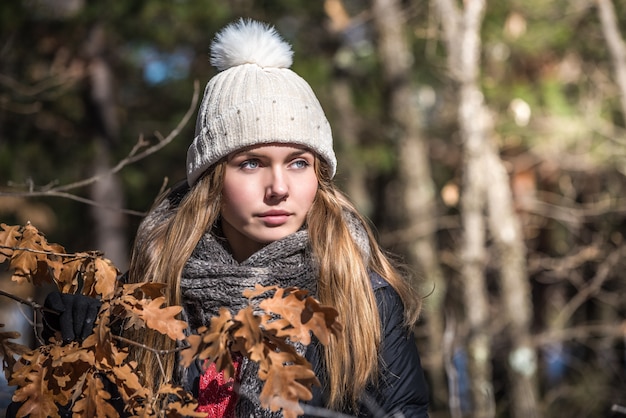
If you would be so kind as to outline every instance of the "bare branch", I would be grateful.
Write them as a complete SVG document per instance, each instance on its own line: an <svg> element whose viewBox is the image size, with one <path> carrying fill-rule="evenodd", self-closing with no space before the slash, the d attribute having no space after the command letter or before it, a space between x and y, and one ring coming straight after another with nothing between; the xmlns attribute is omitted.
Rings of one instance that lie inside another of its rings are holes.
<svg viewBox="0 0 626 418"><path fill-rule="evenodd" d="M121 342L131 345L136 346L149 351L156 355L157 360L159 355L166 355L178 352L190 347L186 344L181 346L174 349L167 350L157 349L153 348L141 343L122 337L123 336L112 335L112 338ZM160 364L164 374L163 366Z"/></svg>
<svg viewBox="0 0 626 418"><path fill-rule="evenodd" d="M563 329L554 329L537 334L533 338L534 347L539 347L551 344L557 342L564 342L570 340L588 339L593 335L605 337L607 336L622 337L626 334L626 324L624 322L609 324L605 323L591 324L585 324Z"/></svg>
<svg viewBox="0 0 626 418"><path fill-rule="evenodd" d="M59 314L59 312L55 311L37 303L37 302L31 300L27 300L9 293L2 290L0 290L0 295L7 297L16 301L22 304L29 306L34 310L44 311L55 314Z"/></svg>
<svg viewBox="0 0 626 418"><path fill-rule="evenodd" d="M612 269L626 254L626 246L622 246L614 251L606 258L605 262L600 265L596 274L587 286L579 290L576 294L560 311L554 322L554 328L558 329L564 326L569 319L578 308L591 297L599 291L601 287L607 279Z"/></svg>
<svg viewBox="0 0 626 418"><path fill-rule="evenodd" d="M148 144L141 136L126 157L119 161L116 165L106 172L79 181L64 185L49 187L38 187L31 186L27 192L0 192L0 196L27 197L49 197L51 196L67 198L88 204L93 205L94 201L77 196L65 192L92 184L107 176L113 175L117 173L127 166L145 158L155 153L170 143L181 131L191 118L195 112L199 96L199 83L196 79L194 83L194 91L191 103L187 111L176 127L165 137L157 133L155 134L159 140L156 144L145 148ZM131 211L126 211L127 213L143 215L142 213Z"/></svg>

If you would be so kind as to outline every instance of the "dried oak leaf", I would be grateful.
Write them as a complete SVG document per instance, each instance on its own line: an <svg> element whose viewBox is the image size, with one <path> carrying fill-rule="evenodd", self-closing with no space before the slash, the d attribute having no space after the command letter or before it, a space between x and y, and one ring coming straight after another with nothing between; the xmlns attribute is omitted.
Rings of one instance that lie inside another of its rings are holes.
<svg viewBox="0 0 626 418"><path fill-rule="evenodd" d="M50 345L47 347L48 351L49 361L45 364L49 365L46 369L48 373L47 380L50 389L56 392L64 392L73 393L77 387L81 385L85 375L93 368L95 362L93 352L83 347L77 342L73 342L67 345Z"/></svg>
<svg viewBox="0 0 626 418"><path fill-rule="evenodd" d="M118 269L113 265L111 261L105 258L98 252L93 251L79 254L84 258L82 269L82 277L83 281L81 294L93 297L101 296L105 300L111 299L115 292L117 284L117 278L120 273Z"/></svg>
<svg viewBox="0 0 626 418"><path fill-rule="evenodd" d="M104 300L108 300L114 296L118 281L117 278L119 276L120 272L109 259L101 258L96 258L93 262L95 269L95 283L93 289L95 294L101 296Z"/></svg>
<svg viewBox="0 0 626 418"><path fill-rule="evenodd" d="M198 329L199 335L190 335L186 339L190 347L181 351L181 364L186 367L189 367L195 358L202 360L206 359L215 363L217 370L223 370L226 378L229 378L234 375L234 368L230 352L231 334L233 329L237 325L228 309L221 308L218 316L211 318L211 322L209 327L202 327Z"/></svg>
<svg viewBox="0 0 626 418"><path fill-rule="evenodd" d="M125 294L134 295L135 298L140 299L155 299L163 295L163 293L166 288L166 284L160 283L145 282L145 283L124 284L123 291Z"/></svg>
<svg viewBox="0 0 626 418"><path fill-rule="evenodd" d="M293 346L288 343L283 339L279 339L277 345L271 338L266 341L266 346L270 349L266 352L266 357L259 362L259 369L258 374L261 380L266 380L270 371L274 368L278 367L279 368L286 364L295 365L301 365L312 369L311 364L302 356L297 352Z"/></svg>
<svg viewBox="0 0 626 418"><path fill-rule="evenodd" d="M188 367L191 365L202 349L202 336L194 334L186 337L186 341L189 346L180 352L180 362L184 367ZM207 329L203 327L198 330L201 332Z"/></svg>
<svg viewBox="0 0 626 418"><path fill-rule="evenodd" d="M28 224L20 229L21 237L18 243L19 249L15 249L11 258L10 267L15 270L12 279L21 284L25 282L31 282L36 285L54 282L54 277L58 275L62 268L62 259L60 255L65 254L65 249L61 246L57 244L49 244L46 240L43 234L38 231L34 226Z"/></svg>
<svg viewBox="0 0 626 418"><path fill-rule="evenodd" d="M183 331L187 326L186 322L176 319L176 317L182 310L182 306L170 306L162 307L165 303L165 297L162 296L150 301L142 301L142 310L136 313L145 321L147 327L157 331L169 337L174 340L181 340L185 338Z"/></svg>
<svg viewBox="0 0 626 418"><path fill-rule="evenodd" d="M282 408L284 418L294 418L304 413L299 403L300 399L306 401L312 399L312 393L311 386L320 384L310 366L298 364L292 365L275 365L268 371L260 398L261 404L264 408L268 408L273 411L277 411Z"/></svg>
<svg viewBox="0 0 626 418"><path fill-rule="evenodd" d="M31 251L21 250L15 250L9 266L14 269L12 280L20 284L30 283L34 275L36 275L39 267L46 267L43 263L38 263L37 255Z"/></svg>
<svg viewBox="0 0 626 418"><path fill-rule="evenodd" d="M302 312L301 319L302 323L309 327L315 336L319 339L322 344L327 345L330 343L330 336L331 334L337 337L343 332L343 326L338 320L338 311L332 307L321 305L317 300L311 297L307 297L305 300L305 308Z"/></svg>
<svg viewBox="0 0 626 418"><path fill-rule="evenodd" d="M233 332L233 337L235 338L235 342L232 347L232 351L238 351L245 354L252 360L256 362L263 360L266 356L267 348L264 343L263 333L260 326L261 322L261 317L254 315L252 307L246 307L238 312L234 319L239 322L240 326Z"/></svg>
<svg viewBox="0 0 626 418"><path fill-rule="evenodd" d="M111 316L110 308L112 304L108 301L104 301L101 306L99 314L95 322L93 332L83 341L82 346L93 350L95 358L95 363L101 368L108 369L122 363L128 355L127 350L120 350L114 341L109 324Z"/></svg>
<svg viewBox="0 0 626 418"><path fill-rule="evenodd" d="M166 417L171 418L198 417L199 418L208 416L208 414L203 412L197 412L198 402L192 395L181 387L166 383L159 388L158 395L165 395L168 400L167 404L165 408Z"/></svg>
<svg viewBox="0 0 626 418"><path fill-rule="evenodd" d="M196 411L198 404L185 404L179 401L171 401L166 404L165 416L168 418L176 418L197 417L204 418L209 416L208 413Z"/></svg>
<svg viewBox="0 0 626 418"><path fill-rule="evenodd" d="M11 372L11 371L16 363L14 356L20 356L32 350L24 345L9 340L20 338L20 333L12 331L14 332L0 332L0 358L2 358L2 364L5 377L8 382ZM4 327L4 324L0 324L0 328Z"/></svg>
<svg viewBox="0 0 626 418"><path fill-rule="evenodd" d="M143 307L141 299L137 299L133 294L122 293L119 297L112 301L112 313L118 318L122 317L124 320L124 329L140 329L145 327L145 322L141 317Z"/></svg>
<svg viewBox="0 0 626 418"><path fill-rule="evenodd" d="M13 248L17 246L19 237L21 236L20 231L20 226L9 226L1 222L0 227L0 264L4 263L8 259L10 259L13 254Z"/></svg>
<svg viewBox="0 0 626 418"><path fill-rule="evenodd" d="M31 418L44 418L48 417L55 418L59 417L58 408L56 402L65 405L68 401L68 393L63 391L56 393L50 390L48 382L46 379L46 372L44 363L47 358L47 355L37 350L24 354L19 362L16 366L9 385L14 386L19 386L13 395L12 401L23 403L16 413L18 418L29 416Z"/></svg>
<svg viewBox="0 0 626 418"><path fill-rule="evenodd" d="M163 291L166 284L158 283L140 283L136 284L126 284L117 289L116 296L111 300L112 308L112 314L118 319L124 318L124 329L140 329L145 327L145 322L142 317L144 306L147 302L146 299L155 299L163 296Z"/></svg>
<svg viewBox="0 0 626 418"><path fill-rule="evenodd" d="M120 394L125 402L129 402L130 398L148 399L152 397L152 393L140 380L135 364L125 363L112 368L112 380L116 385Z"/></svg>
<svg viewBox="0 0 626 418"><path fill-rule="evenodd" d="M72 411L75 416L92 417L116 418L120 415L109 402L111 395L104 388L104 384L100 378L92 374L87 374L85 384L84 382L82 395L74 404Z"/></svg>
<svg viewBox="0 0 626 418"><path fill-rule="evenodd" d="M259 284L256 284L254 288L255 289L246 289L242 292L243 296L249 299L252 299L270 291L276 290L280 288L277 286L263 286Z"/></svg>
<svg viewBox="0 0 626 418"><path fill-rule="evenodd" d="M334 308L320 305L313 297L306 296L308 292L293 288L282 289L277 288L273 297L262 300L259 306L266 312L271 312L280 316L282 319L264 322L265 327L276 330L278 336L287 336L293 341L300 341L306 345L310 344L312 331L324 346L329 343L331 334L337 336L341 331L341 326L337 320L338 313Z"/></svg>
<svg viewBox="0 0 626 418"><path fill-rule="evenodd" d="M61 293L76 293L79 286L78 278L83 274L85 258L77 257L80 253L66 259L63 264L63 267L57 277L57 285Z"/></svg>

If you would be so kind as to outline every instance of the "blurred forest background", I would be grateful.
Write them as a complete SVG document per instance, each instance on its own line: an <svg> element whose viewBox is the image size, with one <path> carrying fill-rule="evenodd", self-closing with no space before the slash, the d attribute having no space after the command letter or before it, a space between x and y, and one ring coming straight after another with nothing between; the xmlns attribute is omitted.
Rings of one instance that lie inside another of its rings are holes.
<svg viewBox="0 0 626 418"><path fill-rule="evenodd" d="M68 251L101 250L123 271L137 224L162 188L184 177L186 150L193 136L196 105L192 99L215 72L207 56L214 32L242 15L272 23L295 49L293 69L311 83L331 120L339 162L337 182L372 221L384 246L402 257L425 297L423 315L416 337L432 392L431 417L591 417L626 416L626 280L626 46L626 1L622 0L262 0L136 0L132 1L14 0L0 2L0 221L9 225L31 223ZM27 335L29 327L12 300L2 299L0 322ZM11 393L5 382L0 392L0 410L6 406ZM0 288L21 294L4 274Z"/></svg>

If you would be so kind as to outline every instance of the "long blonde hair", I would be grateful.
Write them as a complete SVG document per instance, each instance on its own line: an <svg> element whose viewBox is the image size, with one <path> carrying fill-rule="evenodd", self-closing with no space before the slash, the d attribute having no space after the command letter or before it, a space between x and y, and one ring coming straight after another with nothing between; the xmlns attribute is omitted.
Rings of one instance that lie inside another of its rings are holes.
<svg viewBox="0 0 626 418"><path fill-rule="evenodd" d="M328 408L341 410L355 407L359 397L368 383L374 383L378 371L381 336L380 320L369 276L370 270L379 274L401 295L405 310L405 325L410 328L418 318L420 307L420 298L401 275L381 249L367 223L348 200L331 182L328 165L317 157L315 166L319 184L318 192L307 217L307 225L312 251L319 270L318 297L321 303L332 306L339 312L339 318L344 326L343 335L324 349L328 380ZM168 284L167 298L170 304L180 305L180 277L185 264L201 237L219 219L224 168L223 161L209 171L191 188L171 215L163 223L140 228L137 236L130 263L129 278L131 282L159 282ZM150 351L131 346L131 352L141 366L147 382L154 382L155 387L171 379L176 366L174 356L169 356L163 362L163 371ZM362 249L354 239L344 217L349 212L361 222L369 238L369 257L365 260ZM129 337L148 346L166 350L174 348L175 343L159 333L146 333L142 330Z"/></svg>

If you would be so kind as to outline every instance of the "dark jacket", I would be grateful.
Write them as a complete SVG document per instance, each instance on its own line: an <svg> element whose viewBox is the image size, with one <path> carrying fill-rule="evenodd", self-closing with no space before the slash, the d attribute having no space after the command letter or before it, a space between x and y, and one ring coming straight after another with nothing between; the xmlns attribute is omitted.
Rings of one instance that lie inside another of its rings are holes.
<svg viewBox="0 0 626 418"><path fill-rule="evenodd" d="M383 418L387 417L424 418L428 417L429 390L424 375L414 338L413 333L403 325L404 313L401 299L394 289L378 275L372 273L371 278L383 330L383 337L381 349L380 380L377 385L370 385L362 396L357 417ZM325 397L323 391L327 378L322 363L323 352L318 342L309 346L306 357L312 364L321 383L321 388L314 387L313 398L307 405L323 408ZM314 412L307 408L305 417L317 417ZM343 412L354 415L348 411Z"/></svg>

